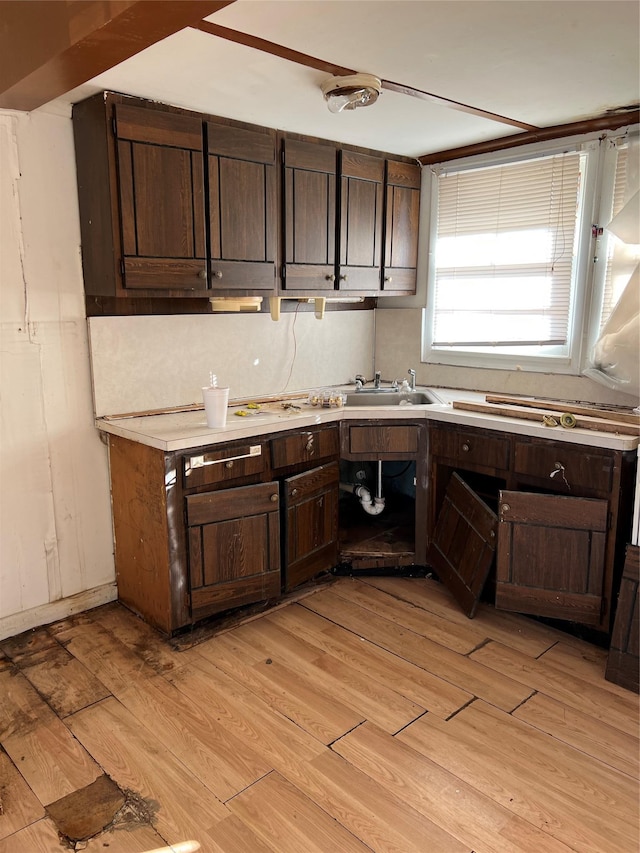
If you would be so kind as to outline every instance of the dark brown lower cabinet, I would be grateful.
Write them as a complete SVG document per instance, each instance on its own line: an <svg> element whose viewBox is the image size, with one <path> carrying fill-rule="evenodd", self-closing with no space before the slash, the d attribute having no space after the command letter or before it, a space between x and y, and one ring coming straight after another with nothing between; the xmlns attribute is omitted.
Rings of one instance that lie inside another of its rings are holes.
<svg viewBox="0 0 640 853"><path fill-rule="evenodd" d="M284 482L284 587L289 590L309 579L320 572L334 567L338 560L338 516L339 466L336 461L287 478Z"/></svg>
<svg viewBox="0 0 640 853"><path fill-rule="evenodd" d="M432 540L427 555L427 561L434 568L442 582L450 589L466 614L471 619L474 615L495 556L497 519L495 515L462 479L455 471L451 476Z"/></svg>
<svg viewBox="0 0 640 853"><path fill-rule="evenodd" d="M109 441L116 570L119 600L168 635L222 611L279 597L284 584L288 590L318 573L333 568L337 561L339 468L338 464L339 434L336 424L305 430L298 430L217 444L187 451L167 452L110 434Z"/></svg>
<svg viewBox="0 0 640 853"><path fill-rule="evenodd" d="M277 597L280 592L280 541L278 484L271 482L226 489L215 492L187 496L188 558L192 620L196 621L218 612L257 601Z"/></svg>
<svg viewBox="0 0 640 853"><path fill-rule="evenodd" d="M459 524L439 556L433 556L442 514L452 514L445 495L452 476L459 477L473 497L482 499L499 518L496 554L495 603L498 608L584 624L608 633L611 627L612 601L619 581L626 542L630 532L636 451L621 451L464 427L439 425L431 430L429 535L431 564L471 616L469 591L473 587L477 596L481 591L473 581L474 564L469 555L474 548L478 530ZM475 501L467 497L458 504L458 517L472 517Z"/></svg>
<svg viewBox="0 0 640 853"><path fill-rule="evenodd" d="M640 694L640 545L628 545L614 623L605 676L606 679Z"/></svg>
<svg viewBox="0 0 640 853"><path fill-rule="evenodd" d="M608 511L608 501L531 493L503 491L500 495L495 604L497 608L573 621L594 626L600 623L603 599Z"/></svg>

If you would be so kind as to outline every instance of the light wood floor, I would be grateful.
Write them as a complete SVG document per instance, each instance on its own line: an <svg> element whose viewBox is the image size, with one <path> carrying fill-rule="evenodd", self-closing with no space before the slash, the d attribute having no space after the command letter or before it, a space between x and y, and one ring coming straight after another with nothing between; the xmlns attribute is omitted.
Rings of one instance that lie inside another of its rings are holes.
<svg viewBox="0 0 640 853"><path fill-rule="evenodd" d="M68 803L91 815L95 780L117 783L125 804L110 828L75 848L95 853L136 853L194 838L205 853L445 853L499 851L503 853L638 853L638 698L603 679L607 652L527 619L482 607L474 621L464 618L441 585L426 579L342 578L303 598L181 651L116 603L0 643L0 853L64 851L53 817Z"/></svg>

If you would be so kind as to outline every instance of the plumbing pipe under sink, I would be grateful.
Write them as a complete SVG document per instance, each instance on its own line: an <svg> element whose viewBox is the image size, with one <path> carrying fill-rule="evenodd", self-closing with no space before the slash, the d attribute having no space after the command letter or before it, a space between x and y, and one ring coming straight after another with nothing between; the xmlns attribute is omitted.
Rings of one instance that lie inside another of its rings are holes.
<svg viewBox="0 0 640 853"><path fill-rule="evenodd" d="M344 491L348 491L352 493L358 498L363 509L370 515L377 515L381 514L385 507L385 499L382 495L382 461L378 459L377 466L377 487L375 497L372 497L370 490L367 486L340 482L340 489Z"/></svg>

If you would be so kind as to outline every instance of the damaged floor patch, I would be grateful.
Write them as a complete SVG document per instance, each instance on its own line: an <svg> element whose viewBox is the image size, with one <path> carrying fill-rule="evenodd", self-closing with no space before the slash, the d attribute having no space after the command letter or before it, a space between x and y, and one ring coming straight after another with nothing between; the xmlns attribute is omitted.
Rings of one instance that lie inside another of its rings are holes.
<svg viewBox="0 0 640 853"><path fill-rule="evenodd" d="M150 824L158 808L157 802L146 800L132 790L123 792L108 776L103 775L87 786L64 797L48 806L47 813L54 822L59 833L72 843L89 839L107 828L121 829L132 828L141 824Z"/></svg>

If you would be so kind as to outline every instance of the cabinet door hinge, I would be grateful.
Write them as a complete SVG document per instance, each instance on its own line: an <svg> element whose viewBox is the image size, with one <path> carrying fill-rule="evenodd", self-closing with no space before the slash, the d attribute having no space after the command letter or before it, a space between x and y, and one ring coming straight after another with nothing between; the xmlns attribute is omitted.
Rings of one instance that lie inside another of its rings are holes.
<svg viewBox="0 0 640 853"><path fill-rule="evenodd" d="M283 263L281 266L281 277L283 281L286 279L286 264Z"/></svg>
<svg viewBox="0 0 640 853"><path fill-rule="evenodd" d="M119 263L121 276L124 278L125 274L125 269L124 260L121 258Z"/></svg>
<svg viewBox="0 0 640 853"><path fill-rule="evenodd" d="M285 152L284 148L285 147L281 148L280 153L281 164L284 165L285 163Z"/></svg>
<svg viewBox="0 0 640 853"><path fill-rule="evenodd" d="M112 126L112 131L114 136L117 136L117 126L115 114L112 118L111 122Z"/></svg>

